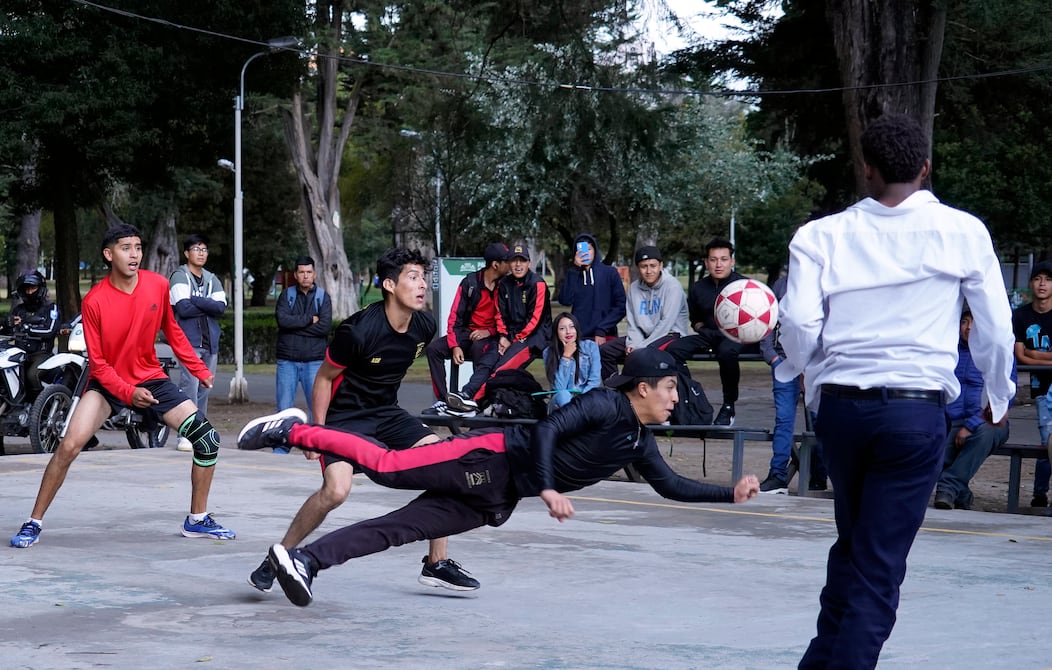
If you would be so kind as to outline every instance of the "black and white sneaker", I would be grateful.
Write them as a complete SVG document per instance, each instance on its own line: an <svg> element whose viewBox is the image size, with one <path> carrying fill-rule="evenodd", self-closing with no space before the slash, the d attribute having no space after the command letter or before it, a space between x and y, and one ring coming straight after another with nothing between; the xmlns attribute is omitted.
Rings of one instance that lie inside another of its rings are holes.
<svg viewBox="0 0 1052 670"><path fill-rule="evenodd" d="M432 564L428 564L428 556L423 556L423 569L418 580L421 584L434 587L440 587L456 591L472 591L480 588L480 582L474 578L457 563L451 559L443 559Z"/></svg>
<svg viewBox="0 0 1052 670"><path fill-rule="evenodd" d="M286 596L293 604L302 607L309 605L313 598L311 588L312 581L317 572L317 567L309 555L297 548L286 550L284 546L279 543L272 546L268 554L268 559L275 576Z"/></svg>
<svg viewBox="0 0 1052 670"><path fill-rule="evenodd" d="M733 404L724 404L721 407L712 425L721 426L726 426L730 427L734 424L735 412Z"/></svg>
<svg viewBox="0 0 1052 670"><path fill-rule="evenodd" d="M444 414L447 407L447 403L443 401L439 400L434 402L431 406L421 411L421 415L432 416Z"/></svg>
<svg viewBox="0 0 1052 670"><path fill-rule="evenodd" d="M307 416L303 411L297 408L290 408L277 413L256 418L247 423L238 436L238 448L244 450L256 450L266 448L282 448L288 445L289 432L293 426L307 422Z"/></svg>
<svg viewBox="0 0 1052 670"><path fill-rule="evenodd" d="M788 483L783 479L772 473L770 473L760 485L760 491L765 493L780 494L788 494Z"/></svg>
<svg viewBox="0 0 1052 670"><path fill-rule="evenodd" d="M478 412L478 404L468 395L462 392L450 392L445 399L449 409L464 412L469 411Z"/></svg>
<svg viewBox="0 0 1052 670"><path fill-rule="evenodd" d="M263 559L262 563L251 573L248 579L248 583L260 591L268 594L272 589L275 576L268 557Z"/></svg>
<svg viewBox="0 0 1052 670"><path fill-rule="evenodd" d="M477 415L477 410L459 410L451 408L447 405L441 410L441 414L449 416L464 417L473 417Z"/></svg>

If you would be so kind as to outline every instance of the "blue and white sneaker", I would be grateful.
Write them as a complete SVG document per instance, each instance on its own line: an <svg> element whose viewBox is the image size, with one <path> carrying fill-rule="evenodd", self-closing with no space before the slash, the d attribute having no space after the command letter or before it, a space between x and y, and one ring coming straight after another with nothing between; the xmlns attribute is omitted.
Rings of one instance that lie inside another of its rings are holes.
<svg viewBox="0 0 1052 670"><path fill-rule="evenodd" d="M17 548L28 548L37 542L42 530L40 525L33 521L26 521L22 526L19 532L10 539L10 546Z"/></svg>
<svg viewBox="0 0 1052 670"><path fill-rule="evenodd" d="M187 516L182 527L182 536L190 538L208 538L222 540L233 540L236 536L235 532L222 526L214 520L213 516L210 512L204 519L198 522L194 522Z"/></svg>

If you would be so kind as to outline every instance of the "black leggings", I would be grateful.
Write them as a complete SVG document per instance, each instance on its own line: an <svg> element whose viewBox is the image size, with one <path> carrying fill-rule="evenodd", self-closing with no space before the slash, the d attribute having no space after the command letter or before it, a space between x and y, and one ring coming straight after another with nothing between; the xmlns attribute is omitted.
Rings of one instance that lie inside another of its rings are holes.
<svg viewBox="0 0 1052 670"><path fill-rule="evenodd" d="M390 450L380 443L356 434L303 424L292 428L289 443L303 449L335 454L354 463L375 483L392 488L425 491L421 495L403 507L386 515L354 524L332 532L302 548L316 560L320 570L354 558L374 553L415 541L451 536L485 525L499 526L507 520L518 501L505 452L503 432L498 429L475 431L451 437L443 441L401 451Z"/></svg>

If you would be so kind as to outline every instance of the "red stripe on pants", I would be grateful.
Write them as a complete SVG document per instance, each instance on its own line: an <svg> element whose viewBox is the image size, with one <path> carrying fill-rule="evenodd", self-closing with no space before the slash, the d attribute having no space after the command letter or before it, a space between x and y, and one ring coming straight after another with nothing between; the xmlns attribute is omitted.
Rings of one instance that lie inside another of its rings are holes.
<svg viewBox="0 0 1052 670"><path fill-rule="evenodd" d="M505 450L503 433L498 431L479 434L470 433L453 436L443 441L404 450L391 450L381 443L363 436L314 425L299 424L290 429L289 444L307 450L325 452L348 459L369 470L380 473L403 471L456 460L473 451L481 449L502 454Z"/></svg>

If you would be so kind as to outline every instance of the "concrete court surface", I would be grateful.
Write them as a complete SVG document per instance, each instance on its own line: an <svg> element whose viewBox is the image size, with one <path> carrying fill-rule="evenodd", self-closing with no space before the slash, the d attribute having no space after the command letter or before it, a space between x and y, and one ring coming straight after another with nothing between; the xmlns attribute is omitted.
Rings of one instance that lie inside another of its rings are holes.
<svg viewBox="0 0 1052 670"><path fill-rule="evenodd" d="M769 495L741 506L676 504L661 499L643 484L604 482L575 495L576 517L563 525L549 518L538 499L526 499L504 527L480 529L451 540L451 554L483 582L482 590L462 596L416 584L425 544L398 548L324 571L315 582L315 603L301 610L287 602L278 588L264 595L245 582L319 479L316 463L223 447L213 489L212 510L240 536L229 542L182 538L177 531L188 503L189 455L172 449L87 452L77 461L48 515L40 543L24 551L0 546L0 668L66 669L71 668L333 668L758 669L794 667L813 632L827 549L834 535L831 500ZM1052 518L931 509L913 551L896 628L884 651L880 668L1043 669L1052 667L1048 622L1052 571ZM0 459L0 524L4 545L28 513L47 455L14 455ZM323 530L384 513L408 500L413 494L380 488L360 477L349 501L330 516Z"/></svg>

